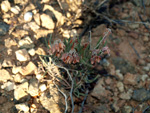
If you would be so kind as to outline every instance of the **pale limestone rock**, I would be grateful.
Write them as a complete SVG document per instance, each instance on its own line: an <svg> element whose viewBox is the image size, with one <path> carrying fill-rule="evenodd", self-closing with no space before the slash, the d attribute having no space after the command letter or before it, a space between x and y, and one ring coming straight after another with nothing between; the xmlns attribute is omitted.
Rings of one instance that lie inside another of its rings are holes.
<svg viewBox="0 0 150 113"><path fill-rule="evenodd" d="M8 0L4 0L6 1L2 1L1 6L1 10L5 13L9 11L11 7L11 5Z"/></svg>
<svg viewBox="0 0 150 113"><path fill-rule="evenodd" d="M131 106L124 106L122 112L123 113L131 113L133 110Z"/></svg>
<svg viewBox="0 0 150 113"><path fill-rule="evenodd" d="M22 50L18 50L15 52L17 60L22 61L29 61L30 59L30 57L26 49L20 49Z"/></svg>
<svg viewBox="0 0 150 113"><path fill-rule="evenodd" d="M63 25L65 21L65 17L63 16L61 12L59 12L52 7L52 6L45 4L43 10L44 11L48 10L52 11L55 16L57 20L57 25L55 26L58 26ZM47 19L46 23L48 21Z"/></svg>
<svg viewBox="0 0 150 113"><path fill-rule="evenodd" d="M48 29L54 30L53 29L55 28L55 24L53 20L52 21L52 17L50 17L50 16L46 14L44 14L40 15L40 16L42 24L42 26Z"/></svg>
<svg viewBox="0 0 150 113"><path fill-rule="evenodd" d="M123 80L124 78L122 73L120 73L120 70L116 70L116 74L120 80Z"/></svg>
<svg viewBox="0 0 150 113"><path fill-rule="evenodd" d="M50 2L50 0L41 0L41 3L46 3Z"/></svg>
<svg viewBox="0 0 150 113"><path fill-rule="evenodd" d="M12 77L7 70L3 69L1 69L0 72L0 82L6 82L8 80L12 80Z"/></svg>
<svg viewBox="0 0 150 113"><path fill-rule="evenodd" d="M103 79L100 79L97 84L94 88L91 94L93 96L99 99L104 98L102 97L107 97L108 94L110 94L110 91L106 90L103 86L102 84L104 84Z"/></svg>
<svg viewBox="0 0 150 113"><path fill-rule="evenodd" d="M44 92L47 88L45 84L41 84L39 87L40 91Z"/></svg>
<svg viewBox="0 0 150 113"><path fill-rule="evenodd" d="M144 65L143 70L147 72L150 71L150 67L146 66L145 67Z"/></svg>
<svg viewBox="0 0 150 113"><path fill-rule="evenodd" d="M14 82L20 83L24 80L21 74L17 73L19 74L17 74L13 76L14 80Z"/></svg>
<svg viewBox="0 0 150 113"><path fill-rule="evenodd" d="M41 27L35 23L37 22L31 22L29 23L28 24L28 25L31 29L32 30L35 32L36 31Z"/></svg>
<svg viewBox="0 0 150 113"><path fill-rule="evenodd" d="M2 64L2 67L13 67L14 62L13 62L11 58L5 58Z"/></svg>
<svg viewBox="0 0 150 113"><path fill-rule="evenodd" d="M39 25L41 25L40 18L40 14L38 13L36 14L35 14L33 18L34 18L35 22Z"/></svg>
<svg viewBox="0 0 150 113"><path fill-rule="evenodd" d="M138 75L129 73L127 73L124 77L124 84L135 85L138 83L138 79L139 79Z"/></svg>
<svg viewBox="0 0 150 113"><path fill-rule="evenodd" d="M17 66L13 66L12 71L13 74L16 74L21 70L21 66L15 67Z"/></svg>
<svg viewBox="0 0 150 113"><path fill-rule="evenodd" d="M18 100L28 95L27 91L28 93L28 82L25 82L21 84L16 86L16 89L14 91L14 97L17 101Z"/></svg>
<svg viewBox="0 0 150 113"><path fill-rule="evenodd" d="M16 5L17 6L15 6L10 9L12 13L13 12L15 14L19 14L19 13L21 9Z"/></svg>
<svg viewBox="0 0 150 113"><path fill-rule="evenodd" d="M57 88L53 85L55 84L50 84L49 87L49 89L43 92L40 97L40 102L44 108L51 112L52 113L64 113L65 109L65 102L64 98L60 92L58 92Z"/></svg>
<svg viewBox="0 0 150 113"><path fill-rule="evenodd" d="M141 76L141 79L144 83L145 81L148 77L148 76L149 75L145 74Z"/></svg>
<svg viewBox="0 0 150 113"><path fill-rule="evenodd" d="M22 48L28 48L26 49L33 48L35 46L33 42L29 36L26 36L25 38L19 41L19 47Z"/></svg>
<svg viewBox="0 0 150 113"><path fill-rule="evenodd" d="M15 89L15 85L14 82L11 82L9 81L5 83L1 86L1 89L6 89L4 90L10 91Z"/></svg>
<svg viewBox="0 0 150 113"><path fill-rule="evenodd" d="M120 92L123 92L124 90L124 84L122 82L118 82L117 85L118 88Z"/></svg>
<svg viewBox="0 0 150 113"><path fill-rule="evenodd" d="M37 73L37 69L36 65L32 62L30 61L26 66L21 68L20 73L25 76L28 75Z"/></svg>
<svg viewBox="0 0 150 113"><path fill-rule="evenodd" d="M24 20L27 22L31 21L33 16L32 12L26 12L24 15Z"/></svg>
<svg viewBox="0 0 150 113"><path fill-rule="evenodd" d="M19 103L21 104L16 104L15 106L18 111L25 113L29 113L29 108L28 104L24 103Z"/></svg>
<svg viewBox="0 0 150 113"><path fill-rule="evenodd" d="M39 81L40 80L44 78L43 77L41 74L37 74L36 77Z"/></svg>
<svg viewBox="0 0 150 113"><path fill-rule="evenodd" d="M31 48L33 49L29 49L28 51L29 55L34 56L35 54L35 49Z"/></svg>
<svg viewBox="0 0 150 113"><path fill-rule="evenodd" d="M41 55L46 55L46 53L43 48L39 47L36 51L36 54Z"/></svg>
<svg viewBox="0 0 150 113"><path fill-rule="evenodd" d="M8 38L4 40L5 43L5 47L10 48L12 46L16 46L17 44L17 43L14 39Z"/></svg>
<svg viewBox="0 0 150 113"><path fill-rule="evenodd" d="M126 100L130 100L132 95L131 94L127 92L128 93L121 93L119 96L120 98Z"/></svg>
<svg viewBox="0 0 150 113"><path fill-rule="evenodd" d="M38 80L34 78L32 79L30 79L28 92L31 96L36 97L34 96L38 96L39 92L38 94L39 91L38 86Z"/></svg>
<svg viewBox="0 0 150 113"><path fill-rule="evenodd" d="M27 3L29 0L14 0L14 3L17 4L22 4L22 5Z"/></svg>

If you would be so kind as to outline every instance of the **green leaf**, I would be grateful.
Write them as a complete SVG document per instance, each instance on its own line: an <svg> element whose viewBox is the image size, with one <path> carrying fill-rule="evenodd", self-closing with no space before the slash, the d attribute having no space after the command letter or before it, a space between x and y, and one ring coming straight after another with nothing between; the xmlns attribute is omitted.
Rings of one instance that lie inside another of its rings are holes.
<svg viewBox="0 0 150 113"><path fill-rule="evenodd" d="M100 47L100 43L103 38L104 37L100 37L96 45L95 49L98 49Z"/></svg>
<svg viewBox="0 0 150 113"><path fill-rule="evenodd" d="M107 40L106 40L103 46L104 48L107 44Z"/></svg>
<svg viewBox="0 0 150 113"><path fill-rule="evenodd" d="M87 57L89 53L90 48L90 44L85 48L84 52L84 56Z"/></svg>
<svg viewBox="0 0 150 113"><path fill-rule="evenodd" d="M52 34L50 34L49 42L51 46L52 42L51 43L52 40Z"/></svg>
<svg viewBox="0 0 150 113"><path fill-rule="evenodd" d="M82 64L83 63L85 65L90 66L88 67L93 67L93 65L91 65L91 64L87 62L82 59L80 60Z"/></svg>
<svg viewBox="0 0 150 113"><path fill-rule="evenodd" d="M87 76L85 79L85 82L88 83L92 83L93 82L101 76L97 75L96 77L91 80L89 80Z"/></svg>
<svg viewBox="0 0 150 113"><path fill-rule="evenodd" d="M47 48L49 49L48 43L46 39L47 38L44 38L45 42Z"/></svg>

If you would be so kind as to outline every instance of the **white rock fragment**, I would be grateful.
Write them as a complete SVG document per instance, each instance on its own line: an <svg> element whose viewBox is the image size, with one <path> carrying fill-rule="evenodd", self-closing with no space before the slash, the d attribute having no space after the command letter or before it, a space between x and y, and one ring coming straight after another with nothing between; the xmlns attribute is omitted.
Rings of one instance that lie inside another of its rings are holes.
<svg viewBox="0 0 150 113"><path fill-rule="evenodd" d="M6 82L8 80L12 80L12 78L8 71L4 69L1 69L0 72L0 82Z"/></svg>
<svg viewBox="0 0 150 113"><path fill-rule="evenodd" d="M51 0L41 0L41 3L47 3Z"/></svg>
<svg viewBox="0 0 150 113"><path fill-rule="evenodd" d="M17 66L13 66L12 71L13 74L16 74L20 71L21 67L22 66L15 67Z"/></svg>
<svg viewBox="0 0 150 113"><path fill-rule="evenodd" d="M42 26L48 29L49 29L53 30L55 26L55 24L50 16L45 14L43 14L39 17L41 18Z"/></svg>
<svg viewBox="0 0 150 113"><path fill-rule="evenodd" d="M6 0L2 2L1 5L1 10L5 13L9 11L11 7L11 6L8 0Z"/></svg>
<svg viewBox="0 0 150 113"><path fill-rule="evenodd" d="M32 16L33 16L32 12L28 12L24 14L24 20L28 22L32 20Z"/></svg>
<svg viewBox="0 0 150 113"><path fill-rule="evenodd" d="M37 74L36 77L39 81L40 80L44 78L43 77L41 74Z"/></svg>
<svg viewBox="0 0 150 113"><path fill-rule="evenodd" d="M133 109L131 106L124 106L123 109L123 113L131 113Z"/></svg>
<svg viewBox="0 0 150 113"><path fill-rule="evenodd" d="M117 85L118 88L120 92L123 92L124 90L124 86L122 82L118 82Z"/></svg>
<svg viewBox="0 0 150 113"><path fill-rule="evenodd" d="M14 80L14 82L20 83L24 80L22 76L20 75L22 74L17 74L13 76Z"/></svg>
<svg viewBox="0 0 150 113"><path fill-rule="evenodd" d="M144 83L145 81L148 77L148 76L149 75L145 74L141 76L141 79Z"/></svg>
<svg viewBox="0 0 150 113"><path fill-rule="evenodd" d="M31 30L35 31L39 29L41 27L35 23L37 22L30 22L29 24L28 22L28 26L32 29Z"/></svg>
<svg viewBox="0 0 150 113"><path fill-rule="evenodd" d="M12 13L13 12L15 14L19 14L20 10L21 9L17 6L15 6L10 9Z"/></svg>
<svg viewBox="0 0 150 113"><path fill-rule="evenodd" d="M10 48L7 49L7 54L10 56L12 56L13 50Z"/></svg>
<svg viewBox="0 0 150 113"><path fill-rule="evenodd" d="M28 36L23 39L19 41L19 47L22 48L28 48L26 49L33 48L35 46L33 42L29 36Z"/></svg>
<svg viewBox="0 0 150 113"><path fill-rule="evenodd" d="M29 112L29 108L27 104L23 103L19 104L17 104L15 105L16 109L20 112L28 113Z"/></svg>
<svg viewBox="0 0 150 113"><path fill-rule="evenodd" d="M5 83L1 86L1 89L6 89L4 90L10 91L15 89L15 84L12 82L9 81Z"/></svg>
<svg viewBox="0 0 150 113"><path fill-rule="evenodd" d="M29 94L34 97L37 96L38 96L39 92L38 85L38 80L34 78L32 79L30 79L30 81L28 91Z"/></svg>
<svg viewBox="0 0 150 113"><path fill-rule="evenodd" d="M124 78L122 73L120 73L120 70L116 70L116 74L120 80L123 80Z"/></svg>
<svg viewBox="0 0 150 113"><path fill-rule="evenodd" d="M26 66L21 68L20 73L25 76L28 75L32 74L36 74L37 73L37 69L36 65L32 62L30 61Z"/></svg>
<svg viewBox="0 0 150 113"><path fill-rule="evenodd" d="M30 57L26 49L20 49L22 50L18 50L15 52L17 60L22 61L26 61L30 60Z"/></svg>
<svg viewBox="0 0 150 113"><path fill-rule="evenodd" d="M147 72L150 71L150 68L148 66L144 66L146 67L143 67L143 70Z"/></svg>
<svg viewBox="0 0 150 113"><path fill-rule="evenodd" d="M134 90L130 89L126 92L124 92L119 95L120 98L126 100L130 100L132 95L133 91Z"/></svg>
<svg viewBox="0 0 150 113"><path fill-rule="evenodd" d="M28 82L25 82L21 84L16 86L16 87L14 91L14 97L17 101L18 100L28 95L27 91L28 93Z"/></svg>
<svg viewBox="0 0 150 113"><path fill-rule="evenodd" d="M39 26L41 22L40 21L40 14L38 13L36 14L35 14L33 18L34 18L35 21Z"/></svg>
<svg viewBox="0 0 150 113"><path fill-rule="evenodd" d="M41 84L39 87L39 88L43 93L47 88L45 84Z"/></svg>
<svg viewBox="0 0 150 113"><path fill-rule="evenodd" d="M5 47L10 48L12 46L16 46L17 44L16 40L15 40L11 38L8 38L4 40L5 44Z"/></svg>
<svg viewBox="0 0 150 113"><path fill-rule="evenodd" d="M149 68L150 70L150 63L147 64L147 65Z"/></svg>
<svg viewBox="0 0 150 113"><path fill-rule="evenodd" d="M4 60L2 64L3 67L13 67L13 62L11 58L8 58L4 59Z"/></svg>
<svg viewBox="0 0 150 113"><path fill-rule="evenodd" d="M28 51L29 55L34 56L35 54L35 49L31 48L33 49L29 49Z"/></svg>

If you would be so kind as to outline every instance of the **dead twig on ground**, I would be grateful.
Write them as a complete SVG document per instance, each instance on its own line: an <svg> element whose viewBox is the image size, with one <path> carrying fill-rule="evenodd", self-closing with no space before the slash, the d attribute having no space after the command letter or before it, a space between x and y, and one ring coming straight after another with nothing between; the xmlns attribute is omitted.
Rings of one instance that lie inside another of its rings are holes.
<svg viewBox="0 0 150 113"><path fill-rule="evenodd" d="M145 27L149 32L150 30L150 28L146 25L150 25L150 24L148 24L144 22L142 21L144 21L140 14L139 13L139 17Z"/></svg>
<svg viewBox="0 0 150 113"><path fill-rule="evenodd" d="M66 94L60 90L60 89L56 83L55 82L54 80L53 82L54 84L57 88L60 93L64 96L65 100L66 108L65 109L65 113L67 113L68 108L68 104L67 99L68 98Z"/></svg>
<svg viewBox="0 0 150 113"><path fill-rule="evenodd" d="M53 76L54 72L53 74L52 69L56 66L59 68L64 69L67 73L71 81L71 86L70 95L72 106L72 112L70 113L74 113L74 105L73 94L72 96L73 92L74 84L74 80L73 80L71 75L68 69L64 67L57 65L56 65L55 61L54 63L50 57L49 58L49 62L45 62L44 59L42 59L41 55L40 58L42 62L44 67L46 67L46 69L48 70L49 76L50 74L53 79L54 80L58 78L54 75ZM66 97L62 91L58 89L64 96L66 101ZM58 88L57 85L56 87Z"/></svg>
<svg viewBox="0 0 150 113"><path fill-rule="evenodd" d="M70 96L72 105L72 109L71 113L74 113L74 102L73 97L72 93L73 95L74 82L70 73L69 74L69 70L67 68L57 65L55 65L59 68L61 68L65 70L69 76L71 81L71 85Z"/></svg>
<svg viewBox="0 0 150 113"><path fill-rule="evenodd" d="M131 42L129 42L130 45L138 57L140 60L141 58L139 54Z"/></svg>
<svg viewBox="0 0 150 113"><path fill-rule="evenodd" d="M86 101L89 91L87 88L86 93L84 99L81 105L80 111L77 113L82 113L85 101Z"/></svg>

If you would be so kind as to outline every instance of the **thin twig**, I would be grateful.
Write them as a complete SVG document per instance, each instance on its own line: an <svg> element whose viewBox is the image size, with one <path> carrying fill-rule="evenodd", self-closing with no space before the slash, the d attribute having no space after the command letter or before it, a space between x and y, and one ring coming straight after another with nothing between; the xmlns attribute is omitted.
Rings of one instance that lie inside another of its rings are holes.
<svg viewBox="0 0 150 113"><path fill-rule="evenodd" d="M140 24L150 25L150 23L146 22L133 21L125 20L115 20L109 19L112 21L116 23L118 22L116 21L125 22L123 23L128 23L133 24L131 23Z"/></svg>
<svg viewBox="0 0 150 113"><path fill-rule="evenodd" d="M82 112L84 105L85 102L87 98L89 91L87 88L86 93L84 99L81 105L80 111L77 113L82 113Z"/></svg>
<svg viewBox="0 0 150 113"><path fill-rule="evenodd" d="M140 59L141 58L139 54L135 48L134 47L132 43L130 42L129 41L130 46L131 46L138 57Z"/></svg>
<svg viewBox="0 0 150 113"><path fill-rule="evenodd" d="M60 2L60 0L57 0L58 3L62 11L64 12L63 8Z"/></svg>
<svg viewBox="0 0 150 113"><path fill-rule="evenodd" d="M70 113L74 113L74 103L73 96L72 95L74 86L74 82L71 76L71 74L70 74L68 69L64 67L57 65L55 65L59 68L61 68L65 70L69 76L72 83L71 82L72 86L71 84L70 96L72 105L72 112Z"/></svg>
<svg viewBox="0 0 150 113"><path fill-rule="evenodd" d="M144 21L143 23L143 18L142 18L140 14L139 13L139 17L141 21L142 21L144 26L146 26L144 27L150 31L150 29L147 25L147 23L146 25ZM149 25L150 25L150 24L149 23Z"/></svg>
<svg viewBox="0 0 150 113"><path fill-rule="evenodd" d="M149 105L143 112L143 113L147 113L146 112L150 107Z"/></svg>
<svg viewBox="0 0 150 113"><path fill-rule="evenodd" d="M91 29L89 32L89 36L90 48L91 50L91 41L92 43L91 34Z"/></svg>
<svg viewBox="0 0 150 113"><path fill-rule="evenodd" d="M41 57L40 55L39 57L41 60L44 66L46 67L50 65L51 67L52 61L53 63L53 64L59 68L61 68L65 70L69 76L71 81L71 86L70 95L72 106L72 112L70 113L74 113L74 105L73 94L72 96L73 92L74 84L74 80L72 78L71 74L70 74L68 69L64 67L58 65L57 66L55 62L53 62L51 58L49 58L49 64L46 64L46 63ZM50 70L49 71L50 73ZM53 75L53 77L54 77L54 76Z"/></svg>
<svg viewBox="0 0 150 113"><path fill-rule="evenodd" d="M95 49L105 40L107 36L111 31L112 30L108 28L108 30L104 35L102 39L97 45L94 49Z"/></svg>
<svg viewBox="0 0 150 113"><path fill-rule="evenodd" d="M67 113L68 107L67 99L67 95L61 91L57 84L53 81L54 85L56 86L58 90L65 98L65 105L66 103L65 113Z"/></svg>

